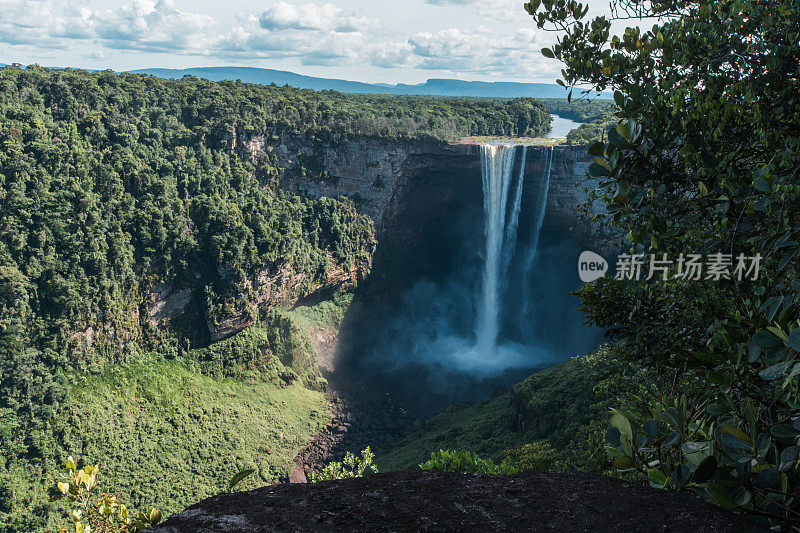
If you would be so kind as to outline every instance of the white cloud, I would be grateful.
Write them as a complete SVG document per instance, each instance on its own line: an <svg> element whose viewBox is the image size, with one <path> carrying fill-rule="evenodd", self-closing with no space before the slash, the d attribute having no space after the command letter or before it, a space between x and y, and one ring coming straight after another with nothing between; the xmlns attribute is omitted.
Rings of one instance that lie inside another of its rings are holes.
<svg viewBox="0 0 800 533"><path fill-rule="evenodd" d="M183 12L175 8L173 0L161 0L156 3L145 0L136 0L131 4L112 10L97 11L93 16L96 35L108 48L162 51L173 51L202 50L204 44L208 44L208 32L215 30L217 26L216 21L208 15Z"/></svg>
<svg viewBox="0 0 800 533"><path fill-rule="evenodd" d="M539 52L544 41L542 34L534 29L522 29L513 34L498 38L494 33L483 30L469 31L453 28L434 32L421 32L411 37L408 42L420 68L431 70L445 70L463 72L488 73L501 73L507 75L524 75L546 71L558 72L553 65L548 65Z"/></svg>
<svg viewBox="0 0 800 533"><path fill-rule="evenodd" d="M30 45L53 48L62 48L67 46L71 40L87 38L92 35L92 27L91 14L88 10L76 8L73 4L62 10L56 10L49 0L0 0L0 41L11 44Z"/></svg>
<svg viewBox="0 0 800 533"><path fill-rule="evenodd" d="M0 10L3 14L0 20L0 42L12 44L25 44L51 48L67 48L79 41L98 40L106 47L112 49L132 49L145 51L186 50L197 48L204 41L208 31L215 27L215 21L207 15L178 11L171 0L161 0L157 3L145 0L138 0L114 9L92 9L71 3L59 9L52 0L3 0L0 4Z"/></svg>
<svg viewBox="0 0 800 533"><path fill-rule="evenodd" d="M167 53L173 56L200 57L237 61L260 59L293 61L297 64L387 68L407 68L465 75L471 73L511 77L557 75L557 62L544 60L538 50L552 42L553 36L539 31L531 24L512 31L500 31L497 17L504 17L503 13L521 9L519 0L481 0L478 10L495 16L478 15L478 24L416 32L408 35L393 27L382 27L379 20L364 12L344 9L332 3L292 3L286 0L273 3L260 12L242 13L225 23L206 14L178 9L174 0L134 0L113 9L93 7L86 3L64 3L57 0L0 0L0 43L42 50L71 50L83 47L83 57L97 64L112 51L132 50L145 53ZM449 4L470 3L453 0L427 0L428 3ZM426 23L422 20L415 28L424 28Z"/></svg>
<svg viewBox="0 0 800 533"><path fill-rule="evenodd" d="M348 32L358 32L372 29L378 25L378 21L365 16L354 13L347 13L334 5L329 3L318 5L312 3L301 5L295 5L284 2L280 2L266 9L259 18L260 26L267 30L310 30Z"/></svg>

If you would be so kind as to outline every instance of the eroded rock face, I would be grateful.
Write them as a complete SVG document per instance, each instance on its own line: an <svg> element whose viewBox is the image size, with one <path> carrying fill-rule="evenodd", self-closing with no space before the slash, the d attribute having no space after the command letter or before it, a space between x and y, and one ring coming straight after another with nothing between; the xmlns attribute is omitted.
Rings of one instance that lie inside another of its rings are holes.
<svg viewBox="0 0 800 533"><path fill-rule="evenodd" d="M208 322L207 327L212 341L220 340L232 335L252 325L259 309L266 310L281 305L293 305L299 299L317 291L352 290L363 278L369 265L355 265L352 269L344 270L337 266L332 256L328 254L329 267L327 279L307 285L307 275L302 272L296 272L288 265L281 265L276 270L266 269L255 272L245 283L243 291L252 295L243 308L227 314L217 323Z"/></svg>
<svg viewBox="0 0 800 533"><path fill-rule="evenodd" d="M316 145L299 136L284 136L273 152L286 171L281 181L281 187L315 196L349 196L355 199L360 210L374 219L379 235L400 231L413 232L413 228L397 227L409 221L400 219L406 210L414 211L420 224L442 212L448 202L481 202L481 167L478 146L468 144L404 143L367 139L349 141L337 146ZM573 233L596 231L580 220L576 206L588 200L585 188L594 189L599 181L587 179L586 173L591 162L585 147L554 146L547 209L549 225ZM550 148L531 146L527 152L524 194L530 198L543 178ZM327 172L327 178L311 179L301 177L296 171L307 165ZM241 145L252 154L264 149L264 139L256 136Z"/></svg>
<svg viewBox="0 0 800 533"><path fill-rule="evenodd" d="M287 531L301 532L310 531L560 531L692 532L705 531L741 533L767 530L751 517L727 512L687 493L676 493L586 473L526 473L509 476L498 476L427 472L414 470L373 475L362 478L306 484L275 485L248 492L218 495L195 505L151 529L154 533L223 532L231 533Z"/></svg>
<svg viewBox="0 0 800 533"><path fill-rule="evenodd" d="M162 325L181 315L185 310L191 299L193 292L193 288L178 289L167 283L157 283L151 288L149 305L148 306L148 324L155 326Z"/></svg>
<svg viewBox="0 0 800 533"><path fill-rule="evenodd" d="M344 195L352 198L360 211L373 219L380 240L389 241L392 247L413 252L425 246L439 248L441 254L448 254L447 231L459 222L455 219L467 205L480 206L482 201L481 168L478 146L467 144L446 144L430 142L400 142L370 139L354 139L334 146L308 141L305 137L284 135L268 141L268 134L249 134L235 128L228 132L228 149L255 156L270 150L284 170L279 183L282 188L315 197ZM207 324L210 340L215 341L234 334L251 325L259 310L293 302L307 293L334 287L346 288L355 286L366 270L357 266L350 272L332 271L328 279L303 292L298 289L305 280L302 275L283 268L254 272L242 287L252 295L246 304ZM572 237L589 235L597 230L579 219L576 206L586 200L585 187L594 188L597 181L586 181L585 173L591 162L583 147L555 146L553 152L545 231L563 233ZM147 320L151 325L166 326L185 312L194 295L193 288L174 288L167 284L155 284L147 303ZM524 201L532 201L544 174L550 147L530 147L527 152ZM440 242L428 242L437 235L443 236Z"/></svg>

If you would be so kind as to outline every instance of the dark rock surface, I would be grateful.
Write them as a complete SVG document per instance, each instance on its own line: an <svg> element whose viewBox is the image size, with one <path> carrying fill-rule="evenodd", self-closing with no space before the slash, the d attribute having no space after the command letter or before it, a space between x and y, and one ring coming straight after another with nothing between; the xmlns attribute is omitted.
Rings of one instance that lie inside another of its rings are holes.
<svg viewBox="0 0 800 533"><path fill-rule="evenodd" d="M295 485L275 485L247 492L218 495L196 504L149 531L156 533L206 532L339 531L538 531L691 532L702 531L740 533L765 530L749 516L729 513L690 495L658 490L605 477L583 473L527 473L509 476L464 475L448 473L431 473L416 470L381 474L351 480Z"/></svg>

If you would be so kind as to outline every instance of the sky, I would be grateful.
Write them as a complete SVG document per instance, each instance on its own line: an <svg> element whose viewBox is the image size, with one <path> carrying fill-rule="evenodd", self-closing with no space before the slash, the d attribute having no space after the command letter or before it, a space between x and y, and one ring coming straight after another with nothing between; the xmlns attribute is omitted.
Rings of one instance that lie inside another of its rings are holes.
<svg viewBox="0 0 800 533"><path fill-rule="evenodd" d="M523 8L523 0L358 0L303 1L183 0L139 0L112 2L105 0L0 0L0 62L97 69L111 68L118 71L152 67L181 68L200 66L247 66L287 70L301 74L374 83L419 83L433 77L488 81L555 82L561 67L558 61L542 57L540 49L553 43L557 35L539 30ZM593 13L607 10L608 0L589 0Z"/></svg>

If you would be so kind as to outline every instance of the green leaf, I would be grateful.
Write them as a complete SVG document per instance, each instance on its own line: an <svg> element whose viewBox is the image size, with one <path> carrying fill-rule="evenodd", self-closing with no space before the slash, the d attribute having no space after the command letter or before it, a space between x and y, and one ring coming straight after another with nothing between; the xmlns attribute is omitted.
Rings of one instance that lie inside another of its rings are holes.
<svg viewBox="0 0 800 533"><path fill-rule="evenodd" d="M795 327L789 335L787 342L792 349L796 351L800 352L800 327Z"/></svg>
<svg viewBox="0 0 800 533"><path fill-rule="evenodd" d="M597 157L602 157L605 152L605 144L601 142L595 142L590 146L588 150L588 154Z"/></svg>
<svg viewBox="0 0 800 533"><path fill-rule="evenodd" d="M253 469L244 469L239 472L229 480L228 490L230 490L239 483L246 478L254 473L256 471Z"/></svg>
<svg viewBox="0 0 800 533"><path fill-rule="evenodd" d="M717 470L717 459L712 455L710 455L704 459L703 459L692 474L691 482L695 483L704 483L712 478Z"/></svg>
<svg viewBox="0 0 800 533"><path fill-rule="evenodd" d="M794 466L798 458L798 454L800 453L800 446L795 445L787 448L782 451L780 455L779 467L778 470L782 472L787 472L791 470Z"/></svg>
<svg viewBox="0 0 800 533"><path fill-rule="evenodd" d="M680 440L680 434L677 432L673 432L667 436L663 443L663 447L669 448L675 446Z"/></svg>
<svg viewBox="0 0 800 533"><path fill-rule="evenodd" d="M735 500L727 490L716 482L709 482L706 489L710 496L722 507L729 510L734 510L737 506Z"/></svg>
<svg viewBox="0 0 800 533"><path fill-rule="evenodd" d="M780 480L780 474L777 470L773 468L769 468L760 472L753 478L752 483L754 485L761 488L768 488L777 485Z"/></svg>
<svg viewBox="0 0 800 533"><path fill-rule="evenodd" d="M622 433L632 439L632 431L630 423L628 419L624 416L618 412L614 412L611 417L609 422L611 426L615 427Z"/></svg>
<svg viewBox="0 0 800 533"><path fill-rule="evenodd" d="M785 361L771 366L759 372L759 376L763 379L767 381L772 381L781 378L787 371L791 363Z"/></svg>
<svg viewBox="0 0 800 533"><path fill-rule="evenodd" d="M747 360L751 363L756 361L760 356L762 352L762 348L756 343L754 339L750 339L747 344Z"/></svg>
<svg viewBox="0 0 800 533"><path fill-rule="evenodd" d="M616 459L613 464L614 468L617 470L623 471L633 469L637 466L633 459L630 456L626 455Z"/></svg>
<svg viewBox="0 0 800 533"><path fill-rule="evenodd" d="M686 455L688 455L709 450L712 446L712 442L702 441L693 441L684 443L681 447L682 452Z"/></svg>
<svg viewBox="0 0 800 533"><path fill-rule="evenodd" d="M706 411L710 414L714 416L721 416L728 413L730 410L730 406L726 403L717 403L715 404L711 404L706 407Z"/></svg>
<svg viewBox="0 0 800 533"><path fill-rule="evenodd" d="M740 488L736 495L735 500L736 504L741 507L745 506L752 500L752 495L750 491L743 487Z"/></svg>
<svg viewBox="0 0 800 533"><path fill-rule="evenodd" d="M647 435L653 439L657 439L659 431L658 424L653 420L648 420L644 422L642 427Z"/></svg>
<svg viewBox="0 0 800 533"><path fill-rule="evenodd" d="M691 481L695 483L704 483L712 479L718 467L717 459L712 455L703 459L692 474Z"/></svg>
<svg viewBox="0 0 800 533"><path fill-rule="evenodd" d="M784 388L789 385L789 384L796 376L800 375L800 363L796 363L793 367L791 371L786 378L782 387L783 388Z"/></svg>
<svg viewBox="0 0 800 533"><path fill-rule="evenodd" d="M650 482L662 488L666 483L667 479L664 473L659 470L654 468L655 469L649 469L647 473L649 478Z"/></svg>
<svg viewBox="0 0 800 533"><path fill-rule="evenodd" d="M626 124L616 124L615 128L620 137L624 139L629 142L631 141L631 134L629 129Z"/></svg>
<svg viewBox="0 0 800 533"><path fill-rule="evenodd" d="M771 332L765 329L762 329L755 334L752 340L758 346L764 349L774 349L778 348L782 346L781 340Z"/></svg>
<svg viewBox="0 0 800 533"><path fill-rule="evenodd" d="M742 440L729 434L719 433L717 436L717 440L722 447L726 448L732 455L741 456L743 452L752 452L753 446Z"/></svg>
<svg viewBox="0 0 800 533"><path fill-rule="evenodd" d="M610 165L606 160L601 157L594 157L594 162L599 165L606 169L609 173L613 170L612 169Z"/></svg>
<svg viewBox="0 0 800 533"><path fill-rule="evenodd" d="M753 186L758 190L764 192L771 192L771 186L767 180L767 179L762 176L757 176L753 181Z"/></svg>
<svg viewBox="0 0 800 533"><path fill-rule="evenodd" d="M615 427L610 427L606 430L605 437L606 441L610 443L612 446L619 447L621 444L620 438L621 436L620 430Z"/></svg>
<svg viewBox="0 0 800 533"><path fill-rule="evenodd" d="M794 427L787 425L780 424L778 425L774 425L770 427L770 434L774 437L781 440L790 440L796 438L800 434Z"/></svg>
<svg viewBox="0 0 800 533"><path fill-rule="evenodd" d="M730 435L734 437L751 445L754 445L749 435L743 431L731 425L727 425L718 430L722 433Z"/></svg>
<svg viewBox="0 0 800 533"><path fill-rule="evenodd" d="M547 58L554 58L555 56L552 50L548 48L543 48L541 51L542 55Z"/></svg>
<svg viewBox="0 0 800 533"><path fill-rule="evenodd" d="M589 174L594 177L602 177L609 176L609 171L602 166L596 163L592 163L589 168Z"/></svg>
<svg viewBox="0 0 800 533"><path fill-rule="evenodd" d="M158 509L152 508L150 511L149 516L149 520L150 524L155 525L159 523L162 519L162 514Z"/></svg>

